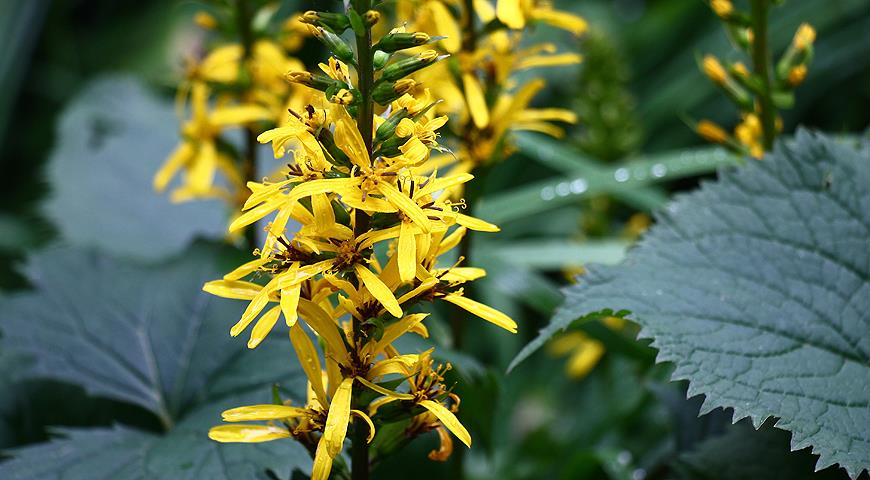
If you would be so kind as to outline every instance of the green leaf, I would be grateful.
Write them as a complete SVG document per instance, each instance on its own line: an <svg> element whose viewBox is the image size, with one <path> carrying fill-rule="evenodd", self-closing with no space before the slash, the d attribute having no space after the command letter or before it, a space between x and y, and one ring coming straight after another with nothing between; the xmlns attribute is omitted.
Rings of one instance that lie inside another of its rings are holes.
<svg viewBox="0 0 870 480"><path fill-rule="evenodd" d="M152 187L153 176L180 139L177 132L179 121L170 103L157 98L138 81L130 77L107 77L96 81L74 100L62 115L59 123L57 143L50 159L48 174L52 192L46 206L46 214L58 227L62 236L74 245L93 246L110 253L139 259L156 260L179 253L197 236L217 238L225 234L226 212L219 200L197 201L180 204L171 203L167 194L157 194Z"/></svg>
<svg viewBox="0 0 870 480"><path fill-rule="evenodd" d="M789 433L766 424L756 432L751 426L742 422L730 427L726 433L700 443L695 450L681 455L676 462L675 469L678 473L677 478L688 480L709 480L784 479L795 480L808 479L812 480L841 479L845 477L841 470L829 468L817 473L814 467L817 459L807 449L795 452L789 452Z"/></svg>
<svg viewBox="0 0 870 480"><path fill-rule="evenodd" d="M565 290L566 301L547 328L515 358L514 365L575 319L600 317L605 309L628 309L660 352L658 360L676 363L674 378L690 380L689 395L706 394L704 412L717 407L733 407L736 418L751 417L757 426L770 416L780 417L777 426L793 431L792 448L799 449L812 445L820 457L820 468L837 462L854 477L870 464L870 329L870 191L870 153L801 131L794 143L778 145L776 153L733 172L723 171L719 181L674 201L621 267L591 267L581 283Z"/></svg>
<svg viewBox="0 0 870 480"><path fill-rule="evenodd" d="M601 240L580 242L554 239L552 240L535 240L504 242L491 241L483 242L480 249L485 251L487 256L514 265L540 269L558 270L571 266L581 266L591 262L606 264L618 264L624 257L630 242L621 240Z"/></svg>
<svg viewBox="0 0 870 480"><path fill-rule="evenodd" d="M661 192L644 187L666 181L713 172L718 168L737 164L737 158L716 147L709 147L658 154L631 160L621 165L604 167L593 164L580 153L564 146L561 142L538 135L519 137L518 143L525 153L551 164L557 162L566 169L573 160L579 162L576 170L569 175L554 179L535 182L502 194L490 196L481 201L475 214L497 224L541 213L574 202L586 196L605 193L615 196L639 209L648 210L661 206L666 198Z"/></svg>
<svg viewBox="0 0 870 480"><path fill-rule="evenodd" d="M267 467L288 477L291 468L311 463L302 447L288 440L256 445L219 445L206 437L209 426L220 423L221 410L249 403L270 403L270 385L278 381L296 401L304 398L305 379L285 338L276 335L251 352L243 340L230 338L228 330L241 314L244 302L220 299L201 292L202 282L219 277L229 257L238 257L237 252L198 244L183 256L161 265L143 266L78 248L58 248L32 256L25 271L35 290L4 298L0 307L4 335L0 344L5 352L32 358L31 376L79 384L93 395L139 405L158 417L168 432L164 435L148 434L125 428L61 431L65 438L13 452L18 458L0 465L0 478L62 478L105 479L168 478L261 478ZM88 452L105 451L103 441L113 445L109 460Z"/></svg>

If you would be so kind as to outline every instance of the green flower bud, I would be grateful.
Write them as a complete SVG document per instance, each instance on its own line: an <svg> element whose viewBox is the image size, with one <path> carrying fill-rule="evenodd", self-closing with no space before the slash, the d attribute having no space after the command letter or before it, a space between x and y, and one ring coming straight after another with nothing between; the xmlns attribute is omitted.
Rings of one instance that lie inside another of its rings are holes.
<svg viewBox="0 0 870 480"><path fill-rule="evenodd" d="M354 54L350 46L345 43L340 37L331 31L319 26L315 26L309 25L309 29L312 35L320 41L339 59L347 63L352 63L354 59Z"/></svg>
<svg viewBox="0 0 870 480"><path fill-rule="evenodd" d="M299 21L310 25L326 27L336 34L340 34L346 30L350 25L350 21L346 15L338 13L325 12L307 11L299 18Z"/></svg>
<svg viewBox="0 0 870 480"><path fill-rule="evenodd" d="M408 110L404 108L403 109L396 111L381 124L376 131L375 140L378 143L382 142L393 136L396 127L400 121L408 116Z"/></svg>
<svg viewBox="0 0 870 480"><path fill-rule="evenodd" d="M285 74L285 78L288 82L301 84L321 91L325 91L330 88L341 83L325 75L301 71L295 72L296 71Z"/></svg>
<svg viewBox="0 0 870 480"><path fill-rule="evenodd" d="M403 78L408 75L428 66L432 64L440 59L436 51L432 50L427 50L415 56L400 60L384 68L383 73L381 78L390 81L396 81Z"/></svg>
<svg viewBox="0 0 870 480"><path fill-rule="evenodd" d="M422 32L414 33L391 33L386 35L380 39L375 48L388 52L393 52L404 49L411 48L426 44L430 41L430 36Z"/></svg>
<svg viewBox="0 0 870 480"><path fill-rule="evenodd" d="M375 70L379 70L383 68L389 61L392 56L388 53L380 50L376 50L373 55L373 66Z"/></svg>
<svg viewBox="0 0 870 480"><path fill-rule="evenodd" d="M408 139L406 138L400 138L395 135L382 142L377 154L380 156L389 157L395 157L402 154L400 147L407 143Z"/></svg>
<svg viewBox="0 0 870 480"><path fill-rule="evenodd" d="M373 89L372 96L373 100L382 105L386 105L400 97L411 90L416 86L416 82L411 79L402 79L395 82L385 81L382 80L376 83Z"/></svg>

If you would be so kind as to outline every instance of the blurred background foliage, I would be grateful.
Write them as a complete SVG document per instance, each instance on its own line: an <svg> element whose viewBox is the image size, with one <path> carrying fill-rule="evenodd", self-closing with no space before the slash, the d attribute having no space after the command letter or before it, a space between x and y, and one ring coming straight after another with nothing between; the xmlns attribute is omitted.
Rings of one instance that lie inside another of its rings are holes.
<svg viewBox="0 0 870 480"><path fill-rule="evenodd" d="M685 385L668 382L669 367L654 364L654 351L634 340L634 325L584 324L584 338L605 347L588 375L568 375L565 355L539 353L506 376L504 370L517 351L545 325L561 299L558 289L589 262L617 263L673 192L688 190L736 160L717 147L706 146L681 119L685 114L727 123L736 112L696 68L696 55L707 53L737 60L718 21L704 2L680 0L562 0L554 3L588 18L592 31L579 41L543 28L533 34L585 55L581 67L544 70L551 86L536 103L574 108L582 120L562 141L552 141L533 134L518 136L518 153L494 168L484 181L478 215L503 226L501 235L474 238L472 258L490 272L473 293L479 299L511 314L522 327L518 336L501 335L482 322L469 325L464 351L443 354L456 365L456 389L463 399L461 414L476 440L476 447L442 464L425 461L426 452L438 445L434 435L380 466L376 478L402 477L409 467L428 462L414 473L418 479L457 478L460 469L472 479L597 478L841 478L834 468L813 475L810 452L788 453L788 434L766 425L758 433L719 410L698 418L699 399L685 400ZM188 1L117 2L112 0L27 0L0 3L0 294L28 287L17 269L26 254L52 242L59 234L43 208L53 189L47 180L47 159L67 153L56 141L64 108L93 80L105 74L125 73L138 77L168 101L182 72L183 57L201 51L203 38L190 19L202 5ZM784 113L785 133L801 125L833 133L859 133L867 127L870 113L870 4L866 0L791 0L772 12L770 38L780 52L801 22L810 20L818 31L815 59L794 107ZM0 354L0 447L7 448L46 440L49 426L109 425L116 422L159 431L158 423L141 409L120 402L91 398L78 387L56 382L12 379L21 360ZM773 457L770 472L720 468L723 456L742 466ZM433 341L450 345L446 321L431 326ZM316 60L323 53L312 45L301 56ZM304 1L283 5L288 11L310 7ZM82 136L100 130L93 125L81 125ZM113 104L124 115L124 97ZM316 1L318 9L327 9L330 2Z"/></svg>

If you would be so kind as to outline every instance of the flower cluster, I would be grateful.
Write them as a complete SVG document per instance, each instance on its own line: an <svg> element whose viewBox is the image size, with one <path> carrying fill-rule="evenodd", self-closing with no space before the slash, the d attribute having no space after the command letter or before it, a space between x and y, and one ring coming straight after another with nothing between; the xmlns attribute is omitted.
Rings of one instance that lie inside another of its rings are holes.
<svg viewBox="0 0 870 480"><path fill-rule="evenodd" d="M351 7L346 13L306 12L301 19L334 55L315 72L290 71L286 79L305 86L315 95L302 109L291 108L281 125L258 136L260 143L271 143L276 158L291 157L279 180L247 183L251 193L230 228L232 232L266 219L265 238L254 259L203 287L205 291L222 297L247 300L249 304L231 333L235 337L252 326L248 346L255 349L283 318L290 331L290 339L308 379L308 402L302 407L287 402L241 407L223 412L226 422L265 421L269 424L231 424L212 428L210 438L223 442L258 442L290 437L304 444L314 456L312 479L326 479L344 445L350 424L371 441L381 424L405 421L398 443L435 429L443 444L429 458L445 460L453 447L448 430L470 447L471 437L455 416L460 400L443 382L448 366L434 363L431 351L402 355L393 343L406 333L427 336L426 314L414 310L426 302L448 302L514 333L518 326L509 317L464 295L464 284L486 275L483 270L462 265L463 258L441 261L469 230L495 232L498 227L462 213L463 202L451 200L443 191L472 180L470 173L439 176L433 167L428 175L415 174L430 162L430 151L440 149L438 131L448 119L434 114L435 100L409 93L409 76L444 59L427 48L413 55L395 53L432 42L427 34L393 31L372 42L370 29L381 19L377 11L358 12ZM352 50L341 36L348 30L357 38L357 48Z"/></svg>
<svg viewBox="0 0 870 480"><path fill-rule="evenodd" d="M703 120L695 124L695 130L702 137L710 142L722 144L736 152L760 158L770 146L773 136L782 129L782 121L774 110L789 108L794 104L794 90L805 80L813 54L813 45L816 33L811 25L804 23L799 26L791 43L773 68L768 63L766 32L761 31L760 38L756 38L756 30L766 30L767 7L765 2L756 1L751 14L737 9L730 0L711 0L710 7L725 24L727 31L734 44L753 59L751 71L742 61L733 62L726 67L714 55L705 55L700 62L701 69L714 85L726 95L740 110L741 119L731 135L722 127L708 120Z"/></svg>
<svg viewBox="0 0 870 480"><path fill-rule="evenodd" d="M181 142L171 153L153 179L154 188L160 192L166 190L176 176L181 176L180 183L171 191L171 199L176 202L202 198L222 198L235 207L244 200L246 180L254 178L253 151L244 152L225 135L231 129L243 129L252 138L265 129L283 122L287 108L299 108L307 102L306 92L282 80L286 70L305 68L292 54L300 48L307 33L295 16L280 25L275 32L257 30L253 17L257 15L261 22L274 11L246 12L241 8L234 11L218 11L215 15L200 11L195 18L195 23L218 37L214 46L200 59L187 59L185 79L177 95L178 112L189 111L189 118L183 122L180 130Z"/></svg>
<svg viewBox="0 0 870 480"><path fill-rule="evenodd" d="M450 54L452 58L414 76L424 97L431 96L442 101L433 108L437 113L451 116L449 129L457 141L457 155L438 155L428 167L452 166L451 173L465 173L507 157L512 147L506 136L510 131L533 130L560 138L565 132L553 122L575 123L577 114L569 110L558 108L530 108L531 101L546 85L544 79L536 78L519 84L513 78L516 73L533 68L572 65L581 62L580 54L572 53L558 53L556 46L550 43L527 45L523 41L525 28L538 23L545 23L578 35L586 31L587 25L584 19L566 12L555 10L548 4L534 0L498 0L493 4L486 0L459 2L436 0L400 0L397 7L397 16L411 28L416 28L437 34L439 39L434 45L441 54Z"/></svg>

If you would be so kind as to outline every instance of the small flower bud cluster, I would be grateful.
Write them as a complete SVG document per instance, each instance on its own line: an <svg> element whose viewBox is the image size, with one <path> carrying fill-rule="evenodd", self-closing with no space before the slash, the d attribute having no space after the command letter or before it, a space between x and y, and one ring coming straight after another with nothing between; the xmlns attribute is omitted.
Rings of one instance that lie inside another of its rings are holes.
<svg viewBox="0 0 870 480"><path fill-rule="evenodd" d="M764 155L764 128L760 119L762 114L760 106L762 97L769 96L772 110L790 108L794 102L794 91L806 78L809 64L812 60L816 33L811 25L804 23L798 28L791 43L774 67L767 66L764 72L750 71L743 62L735 62L726 68L714 55L706 55L698 62L704 75L738 107L742 120L735 128L732 136L726 130L710 121L704 120L694 125L696 132L705 140L723 145L736 152L760 158ZM751 57L755 47L752 25L753 19L750 14L737 9L730 0L710 0L710 7L724 23L729 34L734 42L747 56ZM777 115L771 122L776 132L781 131L781 120Z"/></svg>

